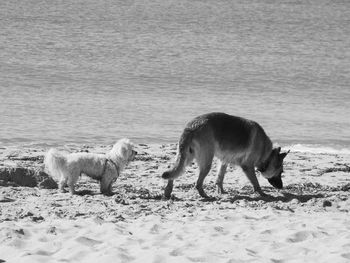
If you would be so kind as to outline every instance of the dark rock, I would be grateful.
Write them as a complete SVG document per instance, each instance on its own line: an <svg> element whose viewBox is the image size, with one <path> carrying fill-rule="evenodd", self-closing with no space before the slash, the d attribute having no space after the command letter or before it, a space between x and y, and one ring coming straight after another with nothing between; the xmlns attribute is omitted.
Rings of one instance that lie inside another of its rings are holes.
<svg viewBox="0 0 350 263"><path fill-rule="evenodd" d="M55 226L53 226L51 227L47 230L48 235L49 234L57 235L56 229L57 230Z"/></svg>
<svg viewBox="0 0 350 263"><path fill-rule="evenodd" d="M44 218L43 217L39 215L40 216L34 216L32 217L32 221L36 222L43 221L44 221Z"/></svg>
<svg viewBox="0 0 350 263"><path fill-rule="evenodd" d="M323 207L331 207L332 205L332 204L329 200L325 200L323 203Z"/></svg>
<svg viewBox="0 0 350 263"><path fill-rule="evenodd" d="M38 184L34 177L35 171L20 167L15 167L17 168L4 168L0 170L0 180L8 181L13 182L21 186L25 186L34 187Z"/></svg>
<svg viewBox="0 0 350 263"><path fill-rule="evenodd" d="M11 186L16 187L19 185L13 182L10 182L6 180L0 180L0 186Z"/></svg>
<svg viewBox="0 0 350 263"><path fill-rule="evenodd" d="M350 183L343 185L341 188L342 191L349 191L350 189Z"/></svg>
<svg viewBox="0 0 350 263"><path fill-rule="evenodd" d="M50 189L56 189L58 188L58 184L50 177L49 177L47 178L46 178L38 184L39 188Z"/></svg>
<svg viewBox="0 0 350 263"><path fill-rule="evenodd" d="M12 199L5 196L0 196L0 203L9 202L13 202L17 200L13 199Z"/></svg>
<svg viewBox="0 0 350 263"><path fill-rule="evenodd" d="M19 214L19 218L24 219L22 218L31 217L34 215L32 212L28 211L27 212L23 211L23 214L22 212L20 216Z"/></svg>
<svg viewBox="0 0 350 263"><path fill-rule="evenodd" d="M17 229L19 230L15 230L15 232L21 235L25 235L24 230L22 229Z"/></svg>
<svg viewBox="0 0 350 263"><path fill-rule="evenodd" d="M4 186L6 184L8 185L15 184L19 186L34 187L38 186L42 188L52 189L57 188L57 183L47 174L40 167L35 169L31 168L17 167L14 168L10 167L2 167L0 170L0 180Z"/></svg>

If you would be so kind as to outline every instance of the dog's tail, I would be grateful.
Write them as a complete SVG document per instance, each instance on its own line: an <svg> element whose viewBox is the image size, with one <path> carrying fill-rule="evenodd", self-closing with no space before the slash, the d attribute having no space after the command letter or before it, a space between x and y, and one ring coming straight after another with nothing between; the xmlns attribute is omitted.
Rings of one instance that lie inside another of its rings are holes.
<svg viewBox="0 0 350 263"><path fill-rule="evenodd" d="M45 169L48 173L50 175L55 179L59 179L64 171L64 169L66 165L66 155L63 153L58 151L57 149L52 148L46 153L44 161Z"/></svg>
<svg viewBox="0 0 350 263"><path fill-rule="evenodd" d="M184 171L186 166L193 160L193 155L194 151L192 145L193 133L190 129L185 129L181 136L179 141L176 159L175 163L172 168L166 171L162 174L162 178L170 180L175 179L180 176L181 176Z"/></svg>

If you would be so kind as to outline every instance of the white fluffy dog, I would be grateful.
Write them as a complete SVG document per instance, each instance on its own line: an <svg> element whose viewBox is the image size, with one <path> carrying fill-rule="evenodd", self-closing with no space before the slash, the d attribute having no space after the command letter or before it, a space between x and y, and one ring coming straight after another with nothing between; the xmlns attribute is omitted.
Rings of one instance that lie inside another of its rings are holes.
<svg viewBox="0 0 350 263"><path fill-rule="evenodd" d="M44 160L45 168L52 177L58 180L59 178L59 189L63 192L65 192L64 186L68 185L71 195L75 193L75 185L81 175L84 174L94 179L100 180L100 187L101 193L108 195L112 195L112 184L117 179L121 172L128 163L133 160L137 152L133 150L134 146L128 139L120 139L107 154L99 154L82 152L76 153L69 153L61 152L56 149L50 149L47 153Z"/></svg>

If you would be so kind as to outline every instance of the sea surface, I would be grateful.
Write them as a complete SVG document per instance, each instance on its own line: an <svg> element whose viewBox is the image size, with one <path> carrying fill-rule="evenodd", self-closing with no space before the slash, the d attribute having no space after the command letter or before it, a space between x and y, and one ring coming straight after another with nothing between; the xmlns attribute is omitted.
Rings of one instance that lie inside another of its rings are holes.
<svg viewBox="0 0 350 263"><path fill-rule="evenodd" d="M214 111L219 111L252 119L260 123L273 141L283 146L306 147L350 151L350 0L159 0L12 0L0 2L0 146L23 145L109 144L122 137L128 137L139 143L176 143L185 124L197 115Z"/></svg>

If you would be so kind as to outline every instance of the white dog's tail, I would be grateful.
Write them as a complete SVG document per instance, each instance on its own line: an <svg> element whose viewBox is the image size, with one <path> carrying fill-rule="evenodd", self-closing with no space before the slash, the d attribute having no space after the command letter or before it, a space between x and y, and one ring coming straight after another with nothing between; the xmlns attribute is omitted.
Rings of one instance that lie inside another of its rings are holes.
<svg viewBox="0 0 350 263"><path fill-rule="evenodd" d="M44 160L45 168L49 174L50 175L55 179L59 179L61 176L66 165L66 155L63 153L53 148L51 148L47 153Z"/></svg>

